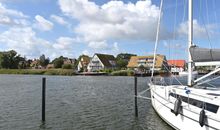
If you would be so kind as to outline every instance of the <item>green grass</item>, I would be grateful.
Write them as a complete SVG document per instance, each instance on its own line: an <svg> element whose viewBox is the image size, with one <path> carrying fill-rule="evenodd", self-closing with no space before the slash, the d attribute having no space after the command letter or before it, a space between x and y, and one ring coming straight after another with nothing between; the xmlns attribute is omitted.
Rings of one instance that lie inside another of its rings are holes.
<svg viewBox="0 0 220 130"><path fill-rule="evenodd" d="M115 71L110 74L113 76L134 76L134 71L130 70L118 70L120 71Z"/></svg>
<svg viewBox="0 0 220 130"><path fill-rule="evenodd" d="M72 70L68 69L0 69L0 74L23 74L38 75L69 75L67 76L75 75L75 72L71 69Z"/></svg>
<svg viewBox="0 0 220 130"><path fill-rule="evenodd" d="M73 69L0 69L0 74L19 74L36 75L59 75L70 76L75 75L75 71L74 73ZM116 76L134 76L134 71L130 70L119 70L117 71L112 71L114 72L108 71L104 71L109 73L109 75Z"/></svg>

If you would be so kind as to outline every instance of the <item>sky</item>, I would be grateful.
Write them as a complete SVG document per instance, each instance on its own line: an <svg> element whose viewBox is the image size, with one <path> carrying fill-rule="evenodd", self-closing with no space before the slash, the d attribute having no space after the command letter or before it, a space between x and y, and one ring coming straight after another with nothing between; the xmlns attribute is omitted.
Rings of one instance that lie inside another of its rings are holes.
<svg viewBox="0 0 220 130"><path fill-rule="evenodd" d="M51 59L61 56L72 58L76 58L83 53L92 57L94 53L103 53L116 55L120 53L131 53L139 55L148 55L153 54L153 50L156 36L157 20L158 22L160 0L119 0L115 1L107 0L0 0L0 51L14 50L27 58L39 58L40 55L44 54ZM168 59L187 59L187 21L188 12L187 5L187 0L164 0L162 13L162 17L159 36L159 44L157 53L166 55ZM194 30L194 38L193 43L201 47L214 48L220 48L219 26L220 18L220 10L215 6L220 4L220 0L193 0L194 8L193 20Z"/></svg>

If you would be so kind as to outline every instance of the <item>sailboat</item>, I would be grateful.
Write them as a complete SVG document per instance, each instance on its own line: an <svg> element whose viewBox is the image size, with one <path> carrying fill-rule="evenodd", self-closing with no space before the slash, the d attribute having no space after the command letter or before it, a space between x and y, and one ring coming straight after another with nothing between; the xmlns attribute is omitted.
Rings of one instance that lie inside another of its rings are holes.
<svg viewBox="0 0 220 130"><path fill-rule="evenodd" d="M153 77L154 67L156 57L157 59L156 51L158 40L160 21L160 16L158 21L157 34L156 42L154 50L154 61L152 71L152 76L151 81L149 84L151 96L151 103L153 107L160 117L171 126L175 129L180 130L220 130L220 112L219 108L220 102L220 89L206 86L203 85L220 77L210 78L215 73L220 71L220 54L220 49L214 49L200 48L194 45L193 44L193 20L192 22L193 14L193 0L188 0L188 21L189 25L188 40L188 81L187 85L179 84L181 85L164 85L164 83L157 82L156 77ZM195 80L192 77L192 65L199 66L217 66L214 70L207 74ZM163 0L161 0L160 9L160 14L163 4Z"/></svg>

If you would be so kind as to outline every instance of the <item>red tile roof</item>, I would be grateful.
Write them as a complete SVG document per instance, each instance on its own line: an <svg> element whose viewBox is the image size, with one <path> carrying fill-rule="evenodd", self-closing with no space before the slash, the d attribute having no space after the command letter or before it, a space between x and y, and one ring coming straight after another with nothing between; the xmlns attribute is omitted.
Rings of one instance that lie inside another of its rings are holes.
<svg viewBox="0 0 220 130"><path fill-rule="evenodd" d="M167 61L169 66L182 67L182 69L185 65L185 60L169 60Z"/></svg>

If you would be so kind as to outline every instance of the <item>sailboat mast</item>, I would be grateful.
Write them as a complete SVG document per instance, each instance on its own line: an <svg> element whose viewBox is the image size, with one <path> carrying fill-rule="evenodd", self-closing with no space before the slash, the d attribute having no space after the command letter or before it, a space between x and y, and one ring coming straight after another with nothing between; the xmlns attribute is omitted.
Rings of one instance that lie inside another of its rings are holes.
<svg viewBox="0 0 220 130"><path fill-rule="evenodd" d="M188 11L188 28L189 26L188 33L188 85L191 86L192 86L192 80L193 82L192 75L192 58L190 52L190 47L192 46L193 36L193 0L189 0Z"/></svg>

